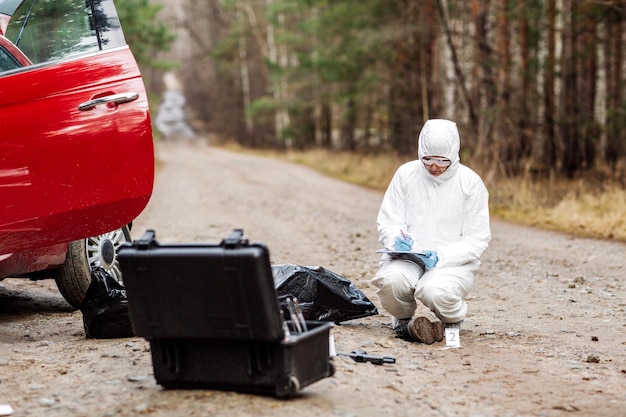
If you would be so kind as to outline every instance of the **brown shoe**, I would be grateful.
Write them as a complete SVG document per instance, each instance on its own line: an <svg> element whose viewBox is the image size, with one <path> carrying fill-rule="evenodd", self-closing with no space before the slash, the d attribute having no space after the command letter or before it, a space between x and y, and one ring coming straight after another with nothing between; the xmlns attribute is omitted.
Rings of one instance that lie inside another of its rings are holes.
<svg viewBox="0 0 626 417"><path fill-rule="evenodd" d="M436 341L439 342L443 340L444 334L444 326L442 322L438 320L434 320L432 321L426 317L421 316L412 319L407 326L407 331L411 337L419 342L427 344L431 344Z"/></svg>

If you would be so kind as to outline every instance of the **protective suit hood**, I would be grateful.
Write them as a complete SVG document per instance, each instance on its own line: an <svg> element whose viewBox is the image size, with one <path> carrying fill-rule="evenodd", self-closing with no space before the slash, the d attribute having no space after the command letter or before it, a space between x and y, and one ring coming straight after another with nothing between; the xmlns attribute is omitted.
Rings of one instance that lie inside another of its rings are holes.
<svg viewBox="0 0 626 417"><path fill-rule="evenodd" d="M452 163L444 173L436 177L432 175L420 164L423 173L437 183L443 183L455 175L459 168L460 160L459 154L460 146L460 138L456 123L443 119L432 119L427 121L420 132L418 142L418 157L420 161L425 156L439 156L449 158Z"/></svg>

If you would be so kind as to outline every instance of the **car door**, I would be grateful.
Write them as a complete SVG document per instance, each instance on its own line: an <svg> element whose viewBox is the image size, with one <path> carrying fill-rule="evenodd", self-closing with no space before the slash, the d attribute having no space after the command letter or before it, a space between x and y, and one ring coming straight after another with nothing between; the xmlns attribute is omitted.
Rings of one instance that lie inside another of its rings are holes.
<svg viewBox="0 0 626 417"><path fill-rule="evenodd" d="M0 72L0 254L80 239L110 231L130 222L143 210L152 192L154 169L152 132L145 88L136 62L125 40L112 0L0 0L0 30L6 30L4 35L20 49L33 64Z"/></svg>

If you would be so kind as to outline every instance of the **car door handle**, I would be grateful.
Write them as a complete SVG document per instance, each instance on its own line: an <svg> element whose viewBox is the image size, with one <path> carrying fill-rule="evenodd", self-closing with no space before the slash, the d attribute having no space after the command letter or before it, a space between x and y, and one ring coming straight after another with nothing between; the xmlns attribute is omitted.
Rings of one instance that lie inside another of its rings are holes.
<svg viewBox="0 0 626 417"><path fill-rule="evenodd" d="M106 104L121 104L130 102L136 100L139 96L139 94L135 92L129 92L123 93L110 95L102 97L87 101L83 103L78 106L78 110L83 111L87 111L92 109L99 105Z"/></svg>

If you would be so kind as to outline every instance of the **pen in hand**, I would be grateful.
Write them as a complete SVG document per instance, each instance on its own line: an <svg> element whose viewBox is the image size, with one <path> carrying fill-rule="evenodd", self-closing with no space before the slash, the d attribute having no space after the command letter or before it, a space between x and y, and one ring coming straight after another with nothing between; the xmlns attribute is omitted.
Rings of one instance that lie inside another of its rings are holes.
<svg viewBox="0 0 626 417"><path fill-rule="evenodd" d="M392 249L395 251L404 252L410 252L414 243L412 238L408 232L405 233L403 229L400 229L401 236L396 236Z"/></svg>
<svg viewBox="0 0 626 417"><path fill-rule="evenodd" d="M406 233L401 229L400 228L401 235L404 242L402 245L404 246L408 246L409 247L405 250L409 250L413 243L413 239L409 233L407 231Z"/></svg>

